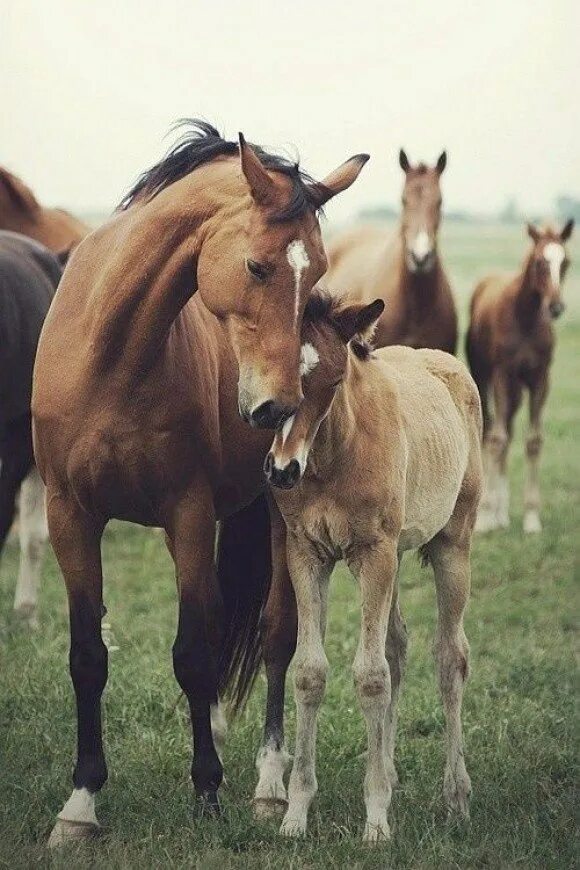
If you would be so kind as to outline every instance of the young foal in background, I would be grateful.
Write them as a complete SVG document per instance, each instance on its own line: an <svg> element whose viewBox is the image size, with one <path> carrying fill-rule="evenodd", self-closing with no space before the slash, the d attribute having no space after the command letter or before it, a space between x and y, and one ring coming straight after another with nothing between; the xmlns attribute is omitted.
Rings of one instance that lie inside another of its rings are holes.
<svg viewBox="0 0 580 870"><path fill-rule="evenodd" d="M44 486L34 465L30 411L33 367L40 331L62 273L62 265L55 255L37 242L15 233L0 231L0 553L3 548L15 514L16 498L20 489L20 562L13 609L35 628L39 580L47 534L46 526Z"/></svg>
<svg viewBox="0 0 580 870"><path fill-rule="evenodd" d="M484 418L484 452L486 471L486 487L477 522L477 531L485 531L509 526L509 489L507 477L507 455L512 436L514 416L520 405L524 388L529 390L529 429L526 442L527 472L524 494L523 532L541 532L538 467L543 438L541 416L549 386L549 372L555 341L552 320L560 316L564 308L561 296L561 287L569 262L565 246L572 232L574 222L570 219L561 232L527 225L532 247L519 274L510 278L494 276L484 279L475 289L471 303L471 314L466 346L470 367L480 393ZM489 412L489 391L493 393L494 415Z"/></svg>
<svg viewBox="0 0 580 870"><path fill-rule="evenodd" d="M361 635L354 663L355 685L367 725L368 749L364 790L367 817L363 839L373 841L389 837L387 814L396 777L393 760L397 700L405 660L406 634L398 599L398 570L403 551L418 548L434 568L439 617L435 647L440 687L447 721L447 758L443 790L449 808L467 816L470 781L464 764L460 715L463 687L468 669L468 647L463 628L463 616L469 595L471 539L481 487L481 414L478 393L463 364L438 351L392 347L372 354L364 339L384 310L382 301L345 307L335 299L318 294L308 302L303 329L304 401L275 437L264 467L273 495L288 527L287 557L298 608L298 640L295 661L295 692L297 708L296 748L288 792L288 808L280 831L289 837L305 833L308 809L317 788L315 772L316 716L324 694L328 665L324 649L328 581L337 559L344 558L361 587Z"/></svg>
<svg viewBox="0 0 580 870"><path fill-rule="evenodd" d="M336 238L328 245L329 269L324 280L331 290L346 291L353 300L368 303L379 296L387 304L378 322L375 341L377 347L395 344L442 349L454 354L457 341L457 317L449 282L438 251L437 238L441 217L442 201L440 179L446 165L446 153L442 153L433 169L421 163L413 167L402 149L398 158L406 177L402 197L403 210L398 234L390 243L386 243L383 229L372 226L363 226Z"/></svg>

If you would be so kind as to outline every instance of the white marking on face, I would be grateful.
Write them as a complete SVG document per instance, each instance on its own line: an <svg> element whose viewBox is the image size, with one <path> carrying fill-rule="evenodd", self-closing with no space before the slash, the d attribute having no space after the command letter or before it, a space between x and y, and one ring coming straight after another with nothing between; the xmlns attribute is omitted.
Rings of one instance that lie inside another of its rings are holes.
<svg viewBox="0 0 580 870"><path fill-rule="evenodd" d="M421 230L416 236L413 244L412 251L415 256L418 260L421 260L429 254L431 250L431 245L428 233L424 230Z"/></svg>
<svg viewBox="0 0 580 870"><path fill-rule="evenodd" d="M301 377L308 375L315 368L319 361L319 355L316 349L312 344L307 342L301 346L300 373Z"/></svg>
<svg viewBox="0 0 580 870"><path fill-rule="evenodd" d="M287 247L287 260L293 271L295 280L294 326L297 327L300 296L300 287L302 272L307 269L310 263L304 244L301 240L293 240Z"/></svg>
<svg viewBox="0 0 580 870"><path fill-rule="evenodd" d="M565 258L565 252L563 246L556 242L549 242L544 248L543 254L545 259L549 265L552 283L557 289L560 284L560 276L561 266Z"/></svg>

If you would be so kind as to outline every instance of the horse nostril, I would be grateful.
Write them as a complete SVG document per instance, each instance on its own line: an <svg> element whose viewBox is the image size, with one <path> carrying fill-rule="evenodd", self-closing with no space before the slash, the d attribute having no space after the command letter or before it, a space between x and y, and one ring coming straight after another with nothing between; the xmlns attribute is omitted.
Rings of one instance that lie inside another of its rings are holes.
<svg viewBox="0 0 580 870"><path fill-rule="evenodd" d="M273 453L269 452L264 462L264 472L267 478L270 479L273 471L274 461Z"/></svg>
<svg viewBox="0 0 580 870"><path fill-rule="evenodd" d="M565 309L565 305L560 302L550 303L549 309L550 313L553 318L558 318L562 314Z"/></svg>
<svg viewBox="0 0 580 870"><path fill-rule="evenodd" d="M288 465L286 470L287 487L293 487L298 480L300 476L300 467L299 463L296 459L292 459Z"/></svg>
<svg viewBox="0 0 580 870"><path fill-rule="evenodd" d="M254 428L260 428L277 429L294 413L294 409L288 407L280 404L272 400L268 400L260 405L251 413L249 421Z"/></svg>

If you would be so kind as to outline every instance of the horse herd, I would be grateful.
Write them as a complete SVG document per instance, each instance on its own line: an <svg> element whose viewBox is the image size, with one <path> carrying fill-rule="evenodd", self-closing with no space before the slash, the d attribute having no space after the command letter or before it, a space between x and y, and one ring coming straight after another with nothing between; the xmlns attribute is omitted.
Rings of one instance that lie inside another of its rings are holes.
<svg viewBox="0 0 580 870"><path fill-rule="evenodd" d="M369 738L364 787L366 842L389 837L388 810L397 777L394 761L397 705L406 659L406 631L399 600L398 575L402 553L415 549L433 566L439 615L435 651L447 731L444 795L449 810L466 817L471 789L462 747L461 702L469 661L463 619L470 587L470 546L473 532L509 525L506 461L514 416L526 388L531 396L523 531L540 532L538 469L542 413L554 343L551 320L563 311L561 293L572 221L559 231L528 226L532 247L518 276L482 280L472 299L466 351L474 379L456 358L458 315L437 244L445 152L434 166L415 165L400 151L404 181L400 230L389 245L380 229L364 227L323 244L317 215L326 202L353 184L369 157L357 154L317 183L297 166L239 138L229 142L207 123L194 122L166 157L143 174L109 220L95 232L65 212L43 208L20 179L0 169L0 436L0 547L10 530L20 487L21 561L14 607L34 624L46 518L52 545L65 580L70 612L70 669L77 702L78 741L72 793L59 814L48 844L54 846L99 833L94 797L108 779L101 732L101 697L107 680L108 652L102 638L103 596L100 539L111 517L163 528L176 571L179 611L173 658L175 676L189 703L193 738L192 780L201 808L217 814L223 770L216 744L223 697L234 710L243 706L263 661L267 680L266 716L253 804L258 818L283 811L282 834L303 835L315 789L316 719L325 688L328 665L324 649L328 584L335 561L344 558L361 588L361 629L353 671ZM289 761L284 739L284 680L295 656L296 748L287 791L283 778Z"/></svg>

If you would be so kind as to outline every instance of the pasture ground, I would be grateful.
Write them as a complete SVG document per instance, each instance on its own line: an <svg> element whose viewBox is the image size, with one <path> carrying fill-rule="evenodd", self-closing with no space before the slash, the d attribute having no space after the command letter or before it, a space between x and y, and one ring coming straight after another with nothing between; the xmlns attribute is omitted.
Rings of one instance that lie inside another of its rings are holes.
<svg viewBox="0 0 580 870"><path fill-rule="evenodd" d="M358 632L357 590L344 568L337 570L333 583L328 643L331 677L319 727L319 795L312 809L309 837L298 844L280 839L275 823L259 825L252 818L250 800L255 783L254 759L260 736L264 687L261 679L248 708L231 729L225 757L227 784L221 789L225 815L220 821L194 819L189 777L190 741L186 713L172 674L170 651L175 625L175 594L170 564L161 536L135 527L112 523L103 542L106 601L117 651L110 654L110 678L105 697L105 732L110 778L98 802L99 819L108 827L105 838L49 857L44 845L55 815L69 793L75 729L73 696L67 669L68 629L63 586L53 556L46 559L41 598L41 630L31 638L15 621L11 609L17 561L16 546L8 547L0 572L0 866L90 868L280 868L570 868L578 865L577 827L574 821L578 759L577 670L579 505L580 455L580 245L571 247L575 260L565 292L569 308L557 328L559 340L546 419L546 440L543 462L544 532L528 538L521 531L523 413L517 428L510 473L513 484L512 529L476 539L473 556L473 592L466 627L472 650L472 672L464 703L466 755L474 791L470 824L447 824L441 796L444 755L442 715L436 691L431 653L435 614L431 574L410 557L403 570L402 603L410 635L410 658L401 708L397 756L401 785L392 803L393 842L375 850L361 846L364 727L355 699L350 669ZM442 243L464 319L468 295L477 277L497 266L511 268L519 264L525 244L521 229L447 225ZM291 692L288 701L288 736L292 746L295 720Z"/></svg>

